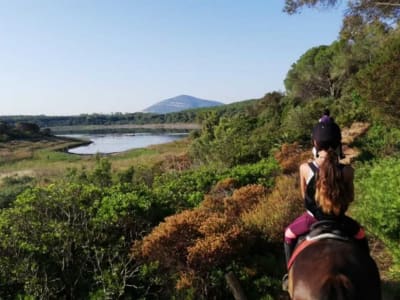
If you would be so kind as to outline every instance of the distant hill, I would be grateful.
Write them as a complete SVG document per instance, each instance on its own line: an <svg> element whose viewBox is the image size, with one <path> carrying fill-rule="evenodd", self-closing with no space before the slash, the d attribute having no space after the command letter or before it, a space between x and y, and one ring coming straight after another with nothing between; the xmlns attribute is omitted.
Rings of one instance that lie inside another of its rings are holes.
<svg viewBox="0 0 400 300"><path fill-rule="evenodd" d="M143 110L143 112L152 113L163 114L182 111L183 110L199 108L207 107L220 106L225 104L217 101L207 100L202 99L187 95L181 95L176 97L167 99L159 102Z"/></svg>

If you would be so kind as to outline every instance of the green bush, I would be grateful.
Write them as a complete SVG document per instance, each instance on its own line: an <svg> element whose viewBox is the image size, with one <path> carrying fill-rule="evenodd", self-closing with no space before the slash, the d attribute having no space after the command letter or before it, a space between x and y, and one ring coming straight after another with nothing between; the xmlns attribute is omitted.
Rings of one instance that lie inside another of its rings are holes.
<svg viewBox="0 0 400 300"><path fill-rule="evenodd" d="M165 207L170 207L172 213L188 208L197 206L203 199L205 194L208 193L217 182L227 178L235 179L238 183L238 187L257 183L269 187L273 185L274 179L279 171L279 167L274 158L265 159L253 164L238 165L237 167L220 169L211 166L183 172L166 173L155 178L153 185L153 193L159 203Z"/></svg>
<svg viewBox="0 0 400 300"><path fill-rule="evenodd" d="M232 117L223 117L219 119L217 124L208 122L203 125L202 133L200 137L194 140L190 148L190 153L194 161L202 163L211 163L218 164L222 167L232 167L239 164L254 163L267 156L272 144L274 137L273 131L268 132L263 130L259 127L259 123L266 123L266 120L260 120L255 116L251 116L247 114L238 114ZM212 122L217 122L214 118Z"/></svg>
<svg viewBox="0 0 400 300"><path fill-rule="evenodd" d="M14 202L18 195L22 193L23 191L31 186L34 178L27 176L18 177L14 177L5 177L1 186L0 191L0 209L5 208L10 206L12 202Z"/></svg>
<svg viewBox="0 0 400 300"><path fill-rule="evenodd" d="M400 158L391 158L387 159L381 159L365 165L356 169L355 194L357 198L352 211L357 219L371 232L382 240L388 247L391 251L395 259L395 267L400 271L400 253L399 247L400 239L400 195L399 191L400 181ZM400 272L396 274L400 276Z"/></svg>
<svg viewBox="0 0 400 300"><path fill-rule="evenodd" d="M333 116L335 116L336 123L346 126L351 126L352 123L356 121L364 122L368 122L370 119L370 113L368 108L365 102L359 95L359 94L353 91L346 94L342 97L336 101L334 103L332 107Z"/></svg>
<svg viewBox="0 0 400 300"><path fill-rule="evenodd" d="M287 108L286 116L283 118L282 123L280 130L283 137L283 142L289 143L303 141L309 141L311 136L311 132L314 125L316 124L323 113L323 110L331 106L333 102L333 98L320 98L310 101L302 105L299 105L291 108Z"/></svg>
<svg viewBox="0 0 400 300"><path fill-rule="evenodd" d="M217 181L216 170L203 168L201 169L179 173L178 172L161 174L162 175L155 178L153 185L153 192L159 203L171 208L171 211L180 211L186 208L197 206L202 201L204 194L208 192L212 186Z"/></svg>
<svg viewBox="0 0 400 300"><path fill-rule="evenodd" d="M219 180L227 178L231 178L237 180L239 186L243 186L249 184L254 184L256 183L261 184L267 187L272 187L274 183L274 180L280 169L278 164L276 160L272 158L267 158L269 159L264 159L258 162L253 164L239 165L231 169L227 170L227 172L223 173L219 176Z"/></svg>
<svg viewBox="0 0 400 300"><path fill-rule="evenodd" d="M400 151L400 129L395 127L391 128L380 124L373 124L370 128L365 136L358 141L357 141L356 145L363 150L363 154L362 158L368 159L369 158L380 158L396 154Z"/></svg>
<svg viewBox="0 0 400 300"><path fill-rule="evenodd" d="M130 250L133 240L140 238L164 217L159 215L157 205L153 205L151 194L146 186L121 183L113 184L110 180L110 164L100 159L92 173L87 174L72 170L64 180L44 187L29 188L19 195L11 207L0 209L0 263L2 267L0 271L0 298L13 299L20 297L27 299L55 299L67 297L75 299L101 298L115 299L123 296L127 298L138 299L145 296L156 283L157 275L149 279L150 275L142 274L143 267L131 257ZM21 180L9 178L6 183L20 184Z"/></svg>

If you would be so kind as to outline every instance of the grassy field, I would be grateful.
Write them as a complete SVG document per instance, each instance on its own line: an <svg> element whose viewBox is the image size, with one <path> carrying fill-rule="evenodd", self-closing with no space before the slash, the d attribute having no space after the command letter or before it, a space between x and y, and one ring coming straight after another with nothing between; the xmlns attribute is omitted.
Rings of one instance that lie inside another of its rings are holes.
<svg viewBox="0 0 400 300"><path fill-rule="evenodd" d="M39 183L49 182L63 175L68 169L75 168L79 169L84 168L89 169L95 164L96 155L79 155L67 153L66 149L86 143L77 140L62 138L52 138L35 141L13 141L5 143L0 143L0 179L7 177L18 176L26 176L33 177ZM169 157L181 155L186 151L188 143L188 139L184 139L177 141L159 145L151 146L147 148L137 149L115 154L107 155L112 165L113 170L117 171L125 169L133 165L151 165L161 163Z"/></svg>

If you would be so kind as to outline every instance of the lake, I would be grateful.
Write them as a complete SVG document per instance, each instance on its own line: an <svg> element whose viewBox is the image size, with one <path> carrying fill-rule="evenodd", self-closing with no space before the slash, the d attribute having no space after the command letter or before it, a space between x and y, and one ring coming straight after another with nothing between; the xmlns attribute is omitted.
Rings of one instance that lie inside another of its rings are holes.
<svg viewBox="0 0 400 300"><path fill-rule="evenodd" d="M93 134L70 134L60 135L58 136L70 137L85 140L89 140L93 142L88 145L81 146L69 149L68 152L75 154L94 154L98 153L105 154L116 153L138 148L143 148L151 145L167 143L180 139L187 136L187 133L151 133L147 132L145 133L133 133L135 134L127 133Z"/></svg>

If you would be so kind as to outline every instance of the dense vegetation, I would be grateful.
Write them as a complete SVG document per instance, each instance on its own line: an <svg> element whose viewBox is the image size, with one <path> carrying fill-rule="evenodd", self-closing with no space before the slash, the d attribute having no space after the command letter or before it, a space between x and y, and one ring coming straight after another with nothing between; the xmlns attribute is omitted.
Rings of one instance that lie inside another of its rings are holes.
<svg viewBox="0 0 400 300"><path fill-rule="evenodd" d="M134 124L140 125L154 123L195 122L196 113L192 111L186 111L184 112L179 112L167 114L161 114L143 113L139 112L135 113L124 113L102 114L82 114L78 116L46 116L42 115L38 116L4 116L0 117L1 120L10 124L17 122L29 122L34 123L43 128L46 128L60 126L71 126L94 125L111 125Z"/></svg>
<svg viewBox="0 0 400 300"><path fill-rule="evenodd" d="M164 114L146 113L138 112L134 113L90 114L85 114L70 116L48 116L44 115L34 116L0 116L0 134L2 126L15 127L21 124L33 124L43 131L49 133L51 131L58 133L72 130L72 132L93 130L104 131L103 126L108 126L107 130L112 131L113 129L121 131L123 126L130 125L145 128L147 124L151 128L168 124L182 124L182 129L185 129L185 124L200 124L206 118L210 111L215 111L226 116L230 116L234 115L256 100L249 100L221 106L213 108L202 108ZM131 132L134 128L127 128Z"/></svg>
<svg viewBox="0 0 400 300"><path fill-rule="evenodd" d="M23 122L9 123L0 121L0 142L4 142L12 140L21 139L40 139L45 138L50 136L50 131L46 129L41 130L40 126L35 123Z"/></svg>
<svg viewBox="0 0 400 300"><path fill-rule="evenodd" d="M83 299L227 299L232 297L224 277L230 271L235 274L249 299L277 299L281 296L280 281L283 271L282 230L302 209L297 178L298 164L309 157L310 130L325 108L329 108L336 121L343 127L359 122L370 123L369 131L350 145L362 151L356 162L356 200L350 212L365 225L370 238L378 241L385 250L385 260L390 262L390 270L381 270L383 279L400 283L399 222L400 202L399 185L400 147L399 108L400 30L376 18L372 20L357 14L361 7L354 7L345 19L339 39L330 44L310 49L293 64L285 79L286 93L271 92L259 99L221 107L188 112L192 119L202 123L202 129L191 134L186 154L174 156L162 163L125 165L114 172L112 166L118 163L118 157L97 158L93 168L73 169L50 184L37 185L32 177L6 178L2 183L0 221L0 297L7 299L30 298L56 299L60 298ZM286 1L293 12L301 6L320 2L331 5L337 1ZM396 20L386 9L384 16ZM358 1L367 5L373 5L374 1Z"/></svg>

